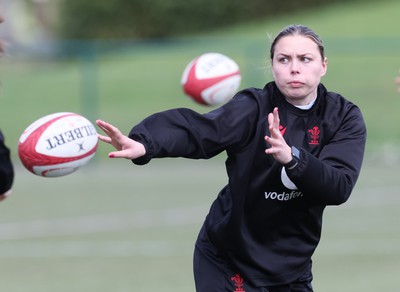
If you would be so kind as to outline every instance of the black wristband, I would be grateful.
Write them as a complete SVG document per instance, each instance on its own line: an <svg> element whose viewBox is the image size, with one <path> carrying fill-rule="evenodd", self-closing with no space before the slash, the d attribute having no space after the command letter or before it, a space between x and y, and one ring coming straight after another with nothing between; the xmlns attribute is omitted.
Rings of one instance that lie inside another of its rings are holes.
<svg viewBox="0 0 400 292"><path fill-rule="evenodd" d="M286 169L290 170L296 167L298 164L300 160L300 152L296 147L292 146L291 148L292 156L292 160L288 163L284 165Z"/></svg>
<svg viewBox="0 0 400 292"><path fill-rule="evenodd" d="M286 169L290 169L288 170L292 169L297 166L298 162L299 161L295 158L293 158L290 162L284 165Z"/></svg>

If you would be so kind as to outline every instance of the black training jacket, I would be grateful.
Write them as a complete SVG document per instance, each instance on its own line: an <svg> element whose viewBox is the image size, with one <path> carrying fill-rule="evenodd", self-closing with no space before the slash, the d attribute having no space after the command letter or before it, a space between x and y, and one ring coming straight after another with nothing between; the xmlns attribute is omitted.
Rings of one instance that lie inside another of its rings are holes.
<svg viewBox="0 0 400 292"><path fill-rule="evenodd" d="M249 281L258 286L268 286L288 283L298 278L310 263L311 257L320 240L323 210L328 205L340 205L349 198L360 172L366 140L366 129L362 115L358 107L338 94L327 91L321 83L318 88L318 98L310 110L301 110L288 103L272 81L262 89L250 88L237 93L231 101L208 113L202 114L183 108L170 110L155 114L145 119L131 130L129 137L143 143L147 151L146 155L133 161L136 165L145 164L153 158L170 157L183 157L197 159L208 159L226 150L227 155L226 167L229 180L212 205L204 224L208 237L228 263ZM300 151L301 162L292 170L287 170L287 174L298 190L286 189L281 180L282 166L270 155L265 154L266 143L264 137L268 132L267 114L278 106L281 124L281 132L289 146L296 146Z"/></svg>
<svg viewBox="0 0 400 292"><path fill-rule="evenodd" d="M0 194L2 194L6 192L11 189L13 183L14 175L14 171L12 163L10 159L10 153L9 149L5 146L4 141L4 137L1 131L0 132Z"/></svg>

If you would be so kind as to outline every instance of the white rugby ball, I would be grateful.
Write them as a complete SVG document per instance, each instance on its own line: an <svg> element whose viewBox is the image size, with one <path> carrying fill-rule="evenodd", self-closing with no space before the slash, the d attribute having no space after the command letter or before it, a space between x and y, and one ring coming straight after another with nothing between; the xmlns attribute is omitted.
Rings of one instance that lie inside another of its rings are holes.
<svg viewBox="0 0 400 292"><path fill-rule="evenodd" d="M240 86L241 78L239 67L235 61L223 54L210 52L200 55L189 63L184 70L181 80L183 91L190 97L199 104L212 106L219 105L226 102L232 98Z"/></svg>
<svg viewBox="0 0 400 292"><path fill-rule="evenodd" d="M87 163L95 154L98 143L98 139L96 129L92 123L84 117L75 113L67 112L60 112L45 116L37 120L27 127L20 137L18 145L18 154L21 161L27 170L39 176L48 177L57 177L67 175L74 172Z"/></svg>

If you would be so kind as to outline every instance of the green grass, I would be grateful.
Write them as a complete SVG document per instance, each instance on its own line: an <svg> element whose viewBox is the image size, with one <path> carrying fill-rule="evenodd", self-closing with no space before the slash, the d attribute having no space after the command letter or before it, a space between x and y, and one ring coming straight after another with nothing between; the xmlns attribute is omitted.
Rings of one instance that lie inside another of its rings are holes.
<svg viewBox="0 0 400 292"><path fill-rule="evenodd" d="M0 279L8 291L16 292L29 290L33 292L54 291L132 291L133 286L136 291L194 291L191 261L194 242L209 205L226 181L222 158L209 161L173 160L157 160L148 166L135 167L126 161L101 162L85 167L78 172L64 178L46 179L34 176L19 168L13 197L0 205L2 219L0 225ZM397 291L398 285L397 273L400 260L400 228L397 223L400 204L397 194L399 168L367 163L355 191L349 201L344 206L328 208L325 215L323 236L314 258L314 285L317 291L337 292L370 291Z"/></svg>
<svg viewBox="0 0 400 292"><path fill-rule="evenodd" d="M184 66L195 56L206 51L218 51L233 57L240 65L243 77L242 87L261 86L270 79L267 59L269 46L268 34L273 35L286 24L303 23L315 29L325 41L329 62L328 75L323 79L328 89L339 92L360 106L366 119L368 130L368 151L364 168L355 192L344 206L327 208L322 239L314 258L315 291L334 292L374 291L397 292L400 282L397 277L400 261L400 228L397 223L400 204L398 197L399 149L398 110L400 106L400 98L393 81L400 66L400 34L397 23L400 1L364 2L356 4L341 4L230 28L201 35L161 42L121 44L121 50L96 55L96 63L82 62L73 58L58 60L19 59L11 55L1 61L0 79L2 83L0 102L1 127L12 151L17 173L13 197L0 204L0 281L9 292L132 291L194 291L191 261L194 241L210 204L226 181L223 156L209 161L195 161L179 159L156 160L144 167L133 166L128 160L105 160L110 147L100 145L96 159L78 172L62 178L46 179L32 175L22 168L15 153L19 134L32 122L43 115L60 111L73 111L86 115L92 120L99 117L116 124L126 133L132 125L151 113L173 107L189 107L203 112L210 109L195 104L181 92L180 79Z"/></svg>

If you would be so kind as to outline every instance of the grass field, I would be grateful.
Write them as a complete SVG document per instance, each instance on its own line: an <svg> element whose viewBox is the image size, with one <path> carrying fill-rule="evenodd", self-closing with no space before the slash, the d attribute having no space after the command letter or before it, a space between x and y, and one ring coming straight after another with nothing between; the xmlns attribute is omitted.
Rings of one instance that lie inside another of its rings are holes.
<svg viewBox="0 0 400 292"><path fill-rule="evenodd" d="M127 161L98 162L62 179L45 179L33 176L19 169L13 198L1 204L0 243L0 278L2 285L12 292L29 291L35 292L52 291L113 291L118 292L133 291L194 291L191 266L193 246L199 228L211 202L226 181L222 159L218 158L210 161L170 160L158 160L145 167L134 167ZM400 254L400 227L398 223L399 198L397 193L399 168L375 164L366 165L357 187L349 202L342 206L328 208L325 217L325 225L322 241L314 259L314 285L317 291L335 292L340 291L398 291Z"/></svg>
<svg viewBox="0 0 400 292"><path fill-rule="evenodd" d="M168 291L194 291L191 258L197 233L212 201L226 182L223 155L207 162L176 159L157 160L144 167L133 166L129 161L104 159L110 148L101 145L95 159L88 165L72 175L55 179L45 179L32 175L22 168L16 155L17 138L27 125L43 115L60 111L71 111L81 113L93 120L100 117L116 124L126 133L134 123L153 112L173 107L189 107L202 111L209 110L195 104L183 95L179 83L183 68L195 56L205 51L218 51L233 57L240 64L243 77L242 87L261 86L270 78L267 61L269 42L267 35L274 34L287 24L302 23L314 28L326 42L329 66L324 82L329 89L340 92L361 106L368 128L368 149L362 174L352 197L344 206L327 208L322 240L314 258L315 291L332 292L378 291L397 292L400 282L400 229L398 218L400 205L398 176L400 169L398 114L400 99L393 81L400 66L400 34L397 23L400 1L364 2L356 4L344 4L231 28L199 36L158 42L139 43L113 42L105 45L121 48L103 53L95 50L89 59L74 58L52 59L19 59L10 54L1 64L0 77L2 88L0 99L1 128L6 135L16 167L16 178L13 197L0 204L0 281L8 292L58 292L83 291L87 292Z"/></svg>

